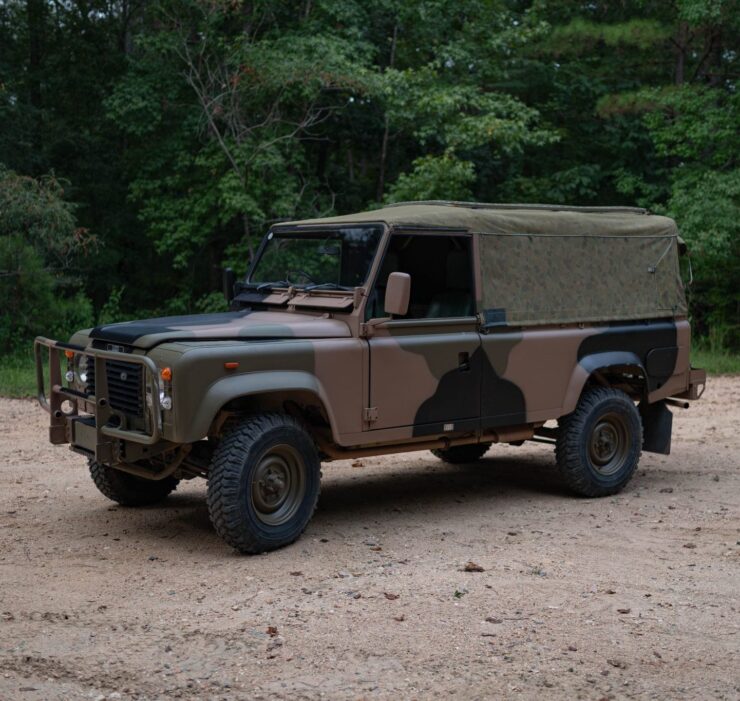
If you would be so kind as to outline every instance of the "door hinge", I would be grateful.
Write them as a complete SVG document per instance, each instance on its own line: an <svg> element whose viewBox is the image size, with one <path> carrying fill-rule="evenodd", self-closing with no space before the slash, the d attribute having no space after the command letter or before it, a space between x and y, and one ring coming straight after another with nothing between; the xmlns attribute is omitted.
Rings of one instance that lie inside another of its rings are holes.
<svg viewBox="0 0 740 701"><path fill-rule="evenodd" d="M377 407L369 407L363 409L363 420L367 423L372 423L378 420L378 411Z"/></svg>

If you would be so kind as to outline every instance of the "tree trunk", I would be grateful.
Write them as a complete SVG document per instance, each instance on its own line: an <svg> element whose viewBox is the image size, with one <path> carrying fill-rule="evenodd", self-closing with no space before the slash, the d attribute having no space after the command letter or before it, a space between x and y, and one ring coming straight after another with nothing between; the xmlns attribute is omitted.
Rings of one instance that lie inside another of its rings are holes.
<svg viewBox="0 0 740 701"><path fill-rule="evenodd" d="M354 165L353 152L350 144L347 149L347 159L348 179L350 183L354 183L355 179Z"/></svg>
<svg viewBox="0 0 740 701"><path fill-rule="evenodd" d="M381 147L378 181L376 195L376 199L379 203L382 198L385 185L385 175L389 135L389 119L387 111L384 118L384 129ZM394 25L389 64L388 68L393 68L395 61L395 55L398 31L398 23Z"/></svg>
<svg viewBox="0 0 740 701"><path fill-rule="evenodd" d="M677 36L675 40L676 52L676 60L674 72L674 79L675 85L679 86L683 84L685 80L685 67L688 33L688 23L684 21L679 24Z"/></svg>
<svg viewBox="0 0 740 701"><path fill-rule="evenodd" d="M44 0L27 0L28 46L29 68L29 93L31 104L38 109L41 105L40 69L42 61L43 32L45 5Z"/></svg>
<svg viewBox="0 0 740 701"><path fill-rule="evenodd" d="M40 135L42 130L41 119L42 99L42 71L44 44L46 0L27 0L26 9L28 29L28 90L29 100L32 107L33 133L32 137L35 151L39 149L41 144Z"/></svg>
<svg viewBox="0 0 740 701"><path fill-rule="evenodd" d="M249 223L248 216L243 213L242 218L243 233L247 246L248 253L249 259L249 265L253 262L255 255L254 249L251 238L251 229Z"/></svg>

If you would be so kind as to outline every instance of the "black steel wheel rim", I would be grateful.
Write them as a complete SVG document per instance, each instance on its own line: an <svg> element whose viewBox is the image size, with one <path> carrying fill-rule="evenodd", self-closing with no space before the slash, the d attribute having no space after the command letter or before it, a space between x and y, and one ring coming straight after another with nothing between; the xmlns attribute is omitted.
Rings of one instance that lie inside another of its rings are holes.
<svg viewBox="0 0 740 701"><path fill-rule="evenodd" d="M590 434L588 447L589 459L595 471L604 476L610 476L618 472L624 465L628 457L630 449L629 431L625 418L618 413L607 413L597 420Z"/></svg>
<svg viewBox="0 0 740 701"><path fill-rule="evenodd" d="M255 514L262 523L269 526L279 526L290 520L298 511L306 493L305 463L299 452L293 446L282 444L270 448L260 456L253 476L250 497Z"/></svg>

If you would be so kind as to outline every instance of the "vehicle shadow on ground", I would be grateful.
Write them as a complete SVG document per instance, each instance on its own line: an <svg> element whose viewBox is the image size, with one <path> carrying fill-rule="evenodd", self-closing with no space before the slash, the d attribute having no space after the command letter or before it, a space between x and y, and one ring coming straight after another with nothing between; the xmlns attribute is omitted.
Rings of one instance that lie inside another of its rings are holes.
<svg viewBox="0 0 740 701"><path fill-rule="evenodd" d="M400 455L391 462L379 464L370 459L357 466L323 464L322 494L307 535L314 538L365 523L374 524L380 520L395 528L402 528L422 515L432 523L445 521L480 507L494 508L502 518L507 512L519 513L524 503L528 508L551 507L557 502L578 500L562 485L550 453L529 453L520 456L489 455L474 464L448 465L430 456ZM204 482L187 483L162 504L136 509L107 506L106 521L111 517L130 536L147 541L152 545L167 540L168 548L186 548L190 552L222 554L224 545L213 529L208 515ZM640 470L624 494L636 489L658 490L666 481L667 475L662 469Z"/></svg>
<svg viewBox="0 0 740 701"><path fill-rule="evenodd" d="M379 516L388 521L391 512L393 521L401 527L405 519L421 512L432 519L444 512L446 517L458 510L462 513L473 504L496 501L499 506L515 508L524 499L530 502L543 498L571 498L558 480L550 455L528 455L518 459L491 455L475 463L462 465L447 465L430 456L428 460L398 455L398 463L385 466L369 464L367 468L340 468L335 472L331 464L323 465L322 496L310 527L315 537L328 526L335 527L362 519L370 521ZM172 539L170 543L181 542L193 546L191 536L210 546L221 542L213 530L208 514L203 483L186 484L163 503L133 510L123 507L106 507L106 517L121 523L130 537L134 536L148 540Z"/></svg>
<svg viewBox="0 0 740 701"><path fill-rule="evenodd" d="M360 511L382 511L399 508L410 503L432 513L437 508L448 508L457 504L462 511L466 508L461 499L468 503L495 499L500 506L506 507L507 503L519 504L523 498L529 501L560 499L592 501L575 495L564 484L555 465L554 454L530 452L519 457L490 454L476 462L458 465L448 465L432 457L409 465L402 454L398 456L398 464L375 469L369 474L359 467L356 474L344 472L341 476L333 477L331 463L323 467L322 490L316 517L326 514L336 517L346 516L351 518ZM654 460L651 456L643 455L641 463L632 479L620 494L627 495L636 490L656 491L665 487L676 487L676 474Z"/></svg>
<svg viewBox="0 0 740 701"><path fill-rule="evenodd" d="M536 499L541 496L567 496L549 459L541 456L536 462L531 456L527 459L488 457L474 463L461 465L446 465L433 459L411 466L388 467L387 471L353 475L332 479L330 464L325 468L321 497L315 519L320 522L322 515L331 516L332 520L355 517L359 513L401 510L410 506L431 513L438 509L458 508L464 510L469 503L494 499L503 501L514 498L518 501L522 498Z"/></svg>

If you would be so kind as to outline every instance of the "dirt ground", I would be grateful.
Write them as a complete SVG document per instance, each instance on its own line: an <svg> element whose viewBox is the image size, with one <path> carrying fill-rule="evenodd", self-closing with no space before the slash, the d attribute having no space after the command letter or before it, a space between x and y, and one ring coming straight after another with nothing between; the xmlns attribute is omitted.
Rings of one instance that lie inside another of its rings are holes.
<svg viewBox="0 0 740 701"><path fill-rule="evenodd" d="M638 474L621 496L599 500L572 498L557 483L550 446L495 447L480 464L454 468L423 452L326 465L319 511L297 544L265 556L239 557L219 540L209 525L203 481L184 483L165 505L137 510L115 506L96 492L81 457L46 442L46 415L31 401L3 400L0 424L0 699L423 699L430 698L737 699L740 694L740 377L711 379L705 398L687 411L676 410L672 456L644 455ZM469 560L481 566L482 572L464 572Z"/></svg>

